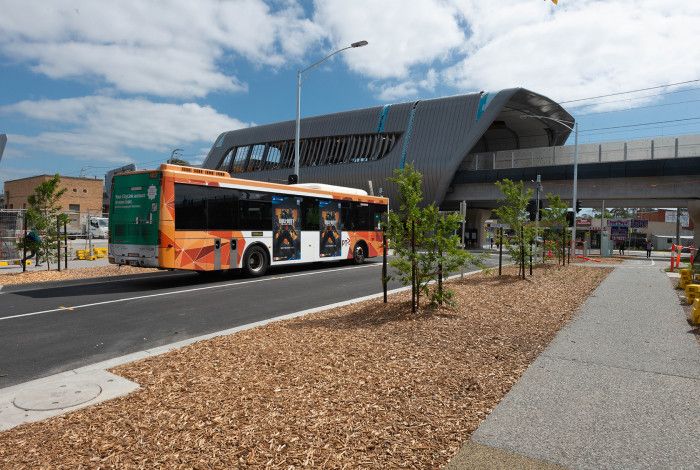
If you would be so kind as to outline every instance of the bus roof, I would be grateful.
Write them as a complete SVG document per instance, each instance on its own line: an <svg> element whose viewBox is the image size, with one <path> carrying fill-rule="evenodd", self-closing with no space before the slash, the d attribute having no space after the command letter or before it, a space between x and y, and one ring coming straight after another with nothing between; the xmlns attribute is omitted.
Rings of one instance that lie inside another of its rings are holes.
<svg viewBox="0 0 700 470"><path fill-rule="evenodd" d="M184 173L191 177L195 175L209 181L215 181L220 184L224 185L228 184L265 190L270 190L290 194L304 194L322 197L357 200L382 204L388 204L388 198L376 196L370 196L363 190L319 183L308 183L291 185L258 181L231 177L226 171L213 170L169 164L160 164L159 171L171 173Z"/></svg>

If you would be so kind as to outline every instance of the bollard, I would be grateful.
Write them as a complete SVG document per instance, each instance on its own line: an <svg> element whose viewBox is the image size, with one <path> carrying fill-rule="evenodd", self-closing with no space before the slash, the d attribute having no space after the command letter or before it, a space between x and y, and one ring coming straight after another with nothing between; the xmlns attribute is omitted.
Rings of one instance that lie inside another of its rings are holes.
<svg viewBox="0 0 700 470"><path fill-rule="evenodd" d="M57 239L57 269L59 273L61 270L61 247L60 226L60 218L57 217L56 221Z"/></svg>
<svg viewBox="0 0 700 470"><path fill-rule="evenodd" d="M692 283L692 277L693 277L691 269L680 269L679 274L680 272L680 276L677 288L680 289L684 290L687 285L691 283Z"/></svg>
<svg viewBox="0 0 700 470"><path fill-rule="evenodd" d="M696 326L700 326L700 298L694 300L695 301L691 310L688 315L688 321L691 325Z"/></svg>
<svg viewBox="0 0 700 470"><path fill-rule="evenodd" d="M689 304L693 304L696 299L700 298L700 284L687 284L685 287L686 302Z"/></svg>
<svg viewBox="0 0 700 470"><path fill-rule="evenodd" d="M670 263L671 261L670 268L670 272L674 272L674 261L675 259L674 254L675 248L675 244L672 244L671 251L671 258Z"/></svg>

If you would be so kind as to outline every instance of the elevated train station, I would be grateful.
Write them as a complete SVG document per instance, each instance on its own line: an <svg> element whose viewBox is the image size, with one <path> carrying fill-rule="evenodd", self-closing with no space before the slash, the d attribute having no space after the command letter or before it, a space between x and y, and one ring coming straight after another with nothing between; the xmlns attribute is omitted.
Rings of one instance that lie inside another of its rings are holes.
<svg viewBox="0 0 700 470"><path fill-rule="evenodd" d="M527 89L514 88L492 93L485 92L380 106L301 119L300 158L300 182L315 182L356 187L395 199L394 188L387 180L395 169L410 163L423 174L426 201L434 201L444 210L455 210L463 200L468 204L468 228L478 231L480 244L484 242L483 225L500 196L493 182L506 178L531 182L540 174L546 190L570 201L573 172L573 146L563 146L572 131L556 120L573 123L573 117L555 101ZM700 224L700 136L681 136L639 141L579 145L578 198L587 207L687 207L696 227ZM294 120L221 133L208 155L202 167L227 171L239 177L272 182L286 182L294 167ZM700 227L696 228L695 239L700 243Z"/></svg>

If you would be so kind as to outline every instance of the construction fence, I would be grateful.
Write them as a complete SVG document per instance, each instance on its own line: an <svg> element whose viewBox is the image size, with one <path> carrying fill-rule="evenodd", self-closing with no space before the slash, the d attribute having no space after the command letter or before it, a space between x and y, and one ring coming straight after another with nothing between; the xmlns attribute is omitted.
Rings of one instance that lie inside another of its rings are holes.
<svg viewBox="0 0 700 470"><path fill-rule="evenodd" d="M60 225L61 240L62 244L65 238L79 241L70 243L70 255L71 259L79 255L78 251L92 249L91 239L106 239L108 235L107 215L100 213L78 212L65 212L68 217L68 223ZM21 260L23 256L22 250L18 249L18 243L25 235L25 229L30 232L32 228L29 224L26 228L24 222L27 210L21 209L0 209L0 262L15 262ZM38 232L39 237L43 235Z"/></svg>

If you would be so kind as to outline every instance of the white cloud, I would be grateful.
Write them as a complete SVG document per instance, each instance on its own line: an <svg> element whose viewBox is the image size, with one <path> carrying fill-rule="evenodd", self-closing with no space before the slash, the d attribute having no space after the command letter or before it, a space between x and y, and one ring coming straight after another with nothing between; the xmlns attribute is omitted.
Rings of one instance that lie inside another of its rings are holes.
<svg viewBox="0 0 700 470"><path fill-rule="evenodd" d="M545 94L556 100L573 99L698 78L700 72L700 34L700 2L675 3L671 9L666 0L564 0L556 7L549 1L523 0L501 0L497 2L478 0L421 0L408 3L397 0L388 0L378 4L369 0L346 2L339 0L317 0L314 21L323 27L334 44L343 45L362 38L369 41L369 47L345 52L342 57L352 70L374 79L369 86L380 100L388 101L430 93L442 84L463 92L493 90L522 86ZM437 75L428 87L421 84L426 69L435 70ZM620 101L594 109L618 109L627 105Z"/></svg>
<svg viewBox="0 0 700 470"><path fill-rule="evenodd" d="M0 55L29 64L35 71L52 78L90 80L111 92L184 98L203 97L213 91L246 91L246 80L236 70L242 59L253 65L275 68L320 57L324 51L364 39L370 41L367 47L346 51L340 56L351 70L368 78L369 88L381 100L388 101L432 93L447 86L462 92L524 86L559 100L596 95L700 77L700 1L675 3L671 9L667 0L562 0L558 6L539 0L453 0L371 1L315 0L309 17L297 0L162 0L125 0L98 3L90 0L5 1L0 8Z"/></svg>
<svg viewBox="0 0 700 470"><path fill-rule="evenodd" d="M256 65L278 66L303 54L309 44L321 40L323 36L321 29L308 19L303 18L303 10L293 1L279 3L275 11L262 0L235 0L224 2L213 0L170 0L166 1L122 0L115 2L93 2L88 0L54 1L27 0L3 5L0 17L0 51L11 58L29 62L35 71L53 78L98 78L124 92L183 97L201 97L214 90L244 91L245 85L239 79L222 71L221 65L241 56Z"/></svg>
<svg viewBox="0 0 700 470"><path fill-rule="evenodd" d="M379 3L371 0L346 1L342 0L316 0L314 21L325 29L333 43L340 46L367 39L369 46L345 52L343 58L352 70L370 77L380 79L409 77L410 68L448 59L451 52L463 44L466 35L460 27L458 13L453 4L440 0L414 0L407 2L400 0L385 0Z"/></svg>
<svg viewBox="0 0 700 470"><path fill-rule="evenodd" d="M383 101L390 102L410 97L415 97L421 92L434 92L436 86L438 82L438 74L435 69L430 68L426 73L424 79L411 79L394 84L384 84L377 88L375 86L375 91L378 91L377 97Z"/></svg>
<svg viewBox="0 0 700 470"><path fill-rule="evenodd" d="M557 100L573 99L692 79L700 77L700 29L696 26L700 20L700 2L674 3L672 9L666 0L619 0L615 1L581 0L574 2L561 2L557 8L550 3L527 0L503 0L497 3L474 0L460 0L460 10L472 33L462 49L463 59L443 73L446 81L458 89L465 91L523 86L544 93Z"/></svg>
<svg viewBox="0 0 700 470"><path fill-rule="evenodd" d="M177 146L211 144L220 132L245 127L246 123L219 113L211 107L192 103L176 104L156 103L141 99L122 100L103 96L90 96L86 97L55 100L23 101L12 105L0 107L0 114L19 115L51 124L52 128L59 127L63 129L40 132L36 135L12 135L12 143L49 153L67 155L81 159L116 163L134 161L129 154L129 150L142 150L165 153Z"/></svg>

